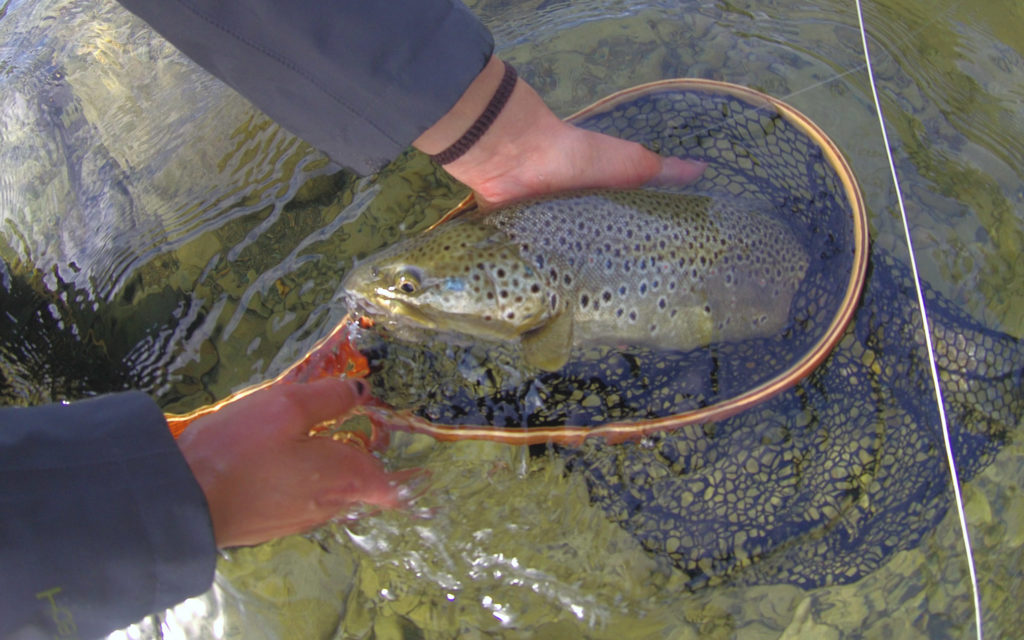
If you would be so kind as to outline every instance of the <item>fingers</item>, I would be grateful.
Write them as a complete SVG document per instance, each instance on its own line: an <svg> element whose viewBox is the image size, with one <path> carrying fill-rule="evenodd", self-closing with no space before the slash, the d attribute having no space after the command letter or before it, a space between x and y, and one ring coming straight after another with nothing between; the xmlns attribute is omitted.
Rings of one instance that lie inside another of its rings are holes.
<svg viewBox="0 0 1024 640"><path fill-rule="evenodd" d="M355 485L350 481L344 482L335 487L322 491L315 499L316 506L326 510L323 521L342 514L345 510L357 505L370 505L384 509L400 509L407 506L424 491L427 486L430 474L420 469L407 469L395 472L368 475L361 477Z"/></svg>
<svg viewBox="0 0 1024 640"><path fill-rule="evenodd" d="M355 407L370 398L369 387L365 380L352 379L325 378L314 382L284 385L280 390L286 400L301 413L303 421L309 426L346 415Z"/></svg>
<svg viewBox="0 0 1024 640"><path fill-rule="evenodd" d="M386 508L401 508L414 496L427 475L415 468L393 472L386 471L383 463L371 454L347 443L322 443L332 447L335 471L330 482L318 491L314 501L318 507L329 510L329 516L335 516L339 511L357 504L366 504Z"/></svg>
<svg viewBox="0 0 1024 640"><path fill-rule="evenodd" d="M647 182L647 186L659 187L682 186L693 183L701 177L708 165L704 162L673 157L662 158L661 171L653 178Z"/></svg>

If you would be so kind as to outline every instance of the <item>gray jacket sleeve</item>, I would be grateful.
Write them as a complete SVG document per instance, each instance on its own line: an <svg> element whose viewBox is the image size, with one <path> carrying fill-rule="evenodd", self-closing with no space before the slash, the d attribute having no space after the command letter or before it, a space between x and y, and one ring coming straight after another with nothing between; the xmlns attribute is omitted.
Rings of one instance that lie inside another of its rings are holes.
<svg viewBox="0 0 1024 640"><path fill-rule="evenodd" d="M205 498L169 432L161 411L147 395L132 391L64 405L0 409L0 638L96 638L209 589L215 567L216 549Z"/></svg>
<svg viewBox="0 0 1024 640"><path fill-rule="evenodd" d="M232 87L281 125L329 155L335 161L363 174L379 170L449 110L485 65L493 49L492 35L459 0L414 0L381 2L376 0L248 0L242 3L213 0L118 0L197 63Z"/></svg>

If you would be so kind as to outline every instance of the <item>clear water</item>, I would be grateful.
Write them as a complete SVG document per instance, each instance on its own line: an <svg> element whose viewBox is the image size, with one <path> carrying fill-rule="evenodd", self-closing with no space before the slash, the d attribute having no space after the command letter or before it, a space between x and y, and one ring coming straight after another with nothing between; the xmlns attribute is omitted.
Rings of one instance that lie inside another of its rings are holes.
<svg viewBox="0 0 1024 640"><path fill-rule="evenodd" d="M38 402L132 386L148 389L171 412L199 406L289 366L345 312L334 300L350 260L428 224L458 199L461 191L420 156L410 153L373 178L355 179L257 113L111 3L9 1L0 11L0 242L3 306L0 393L6 403ZM681 591L682 577L659 569L629 536L589 506L582 480L561 474L558 463L504 446L401 437L387 454L394 466L425 466L434 472L432 487L409 512L379 515L223 556L214 590L127 631L129 636L212 637L743 637L971 637L973 613L955 518L949 517L916 549L898 554L880 570L852 585L806 591L787 586ZM894 0L864 4L873 57L924 279L991 327L1024 337L1024 37L1024 9L1013 0L979 3ZM854 5L846 2L480 2L470 4L494 31L501 54L564 116L618 89L661 78L696 75L748 85L787 100L824 128L850 159L869 206L874 242L896 250L903 241L863 63ZM988 637L1011 637L1020 625L1024 534L1024 453L1015 437L992 465L966 487Z"/></svg>

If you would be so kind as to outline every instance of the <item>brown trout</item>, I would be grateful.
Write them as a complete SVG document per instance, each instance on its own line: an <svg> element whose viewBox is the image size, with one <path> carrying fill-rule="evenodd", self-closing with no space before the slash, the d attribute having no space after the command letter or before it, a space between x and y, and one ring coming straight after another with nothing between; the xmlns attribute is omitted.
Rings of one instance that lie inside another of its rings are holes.
<svg viewBox="0 0 1024 640"><path fill-rule="evenodd" d="M684 351L718 342L776 335L788 321L791 300L808 267L808 253L787 227L765 210L764 204L722 197L660 191L638 190L584 192L525 202L496 211L462 216L370 256L353 267L343 283L349 307L396 328L411 326L490 340L520 340L526 364L553 371L565 365L575 344L638 345Z"/></svg>

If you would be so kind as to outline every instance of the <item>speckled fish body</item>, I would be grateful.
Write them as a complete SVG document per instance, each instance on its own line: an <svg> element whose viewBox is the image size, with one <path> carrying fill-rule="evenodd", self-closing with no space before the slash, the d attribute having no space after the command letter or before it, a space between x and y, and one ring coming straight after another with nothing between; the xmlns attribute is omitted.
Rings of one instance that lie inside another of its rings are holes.
<svg viewBox="0 0 1024 640"><path fill-rule="evenodd" d="M344 283L351 306L384 318L394 325L410 324L487 339L521 339L527 363L554 371L565 363L574 344L643 345L684 351L720 340L729 341L773 335L786 325L792 298L809 264L806 251L791 231L760 204L708 195L639 190L587 192L527 202L486 214L477 214L457 219L375 254L356 266Z"/></svg>

